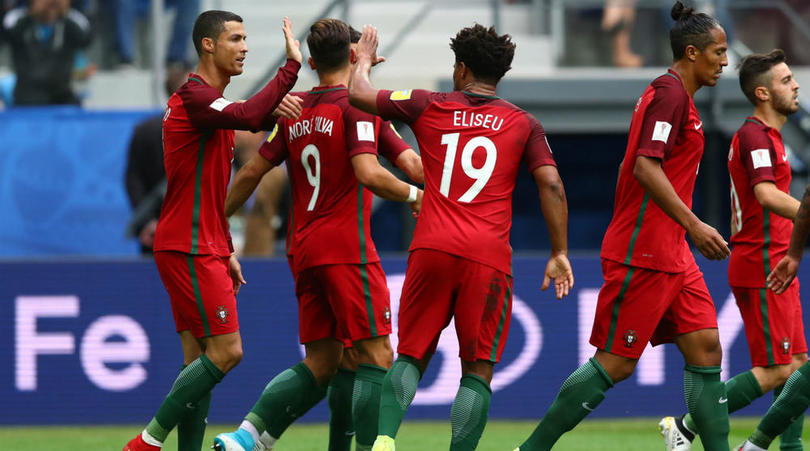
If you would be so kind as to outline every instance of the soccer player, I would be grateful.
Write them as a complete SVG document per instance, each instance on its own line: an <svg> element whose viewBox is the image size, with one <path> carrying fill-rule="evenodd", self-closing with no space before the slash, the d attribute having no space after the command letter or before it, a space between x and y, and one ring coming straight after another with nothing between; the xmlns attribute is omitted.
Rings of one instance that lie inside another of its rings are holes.
<svg viewBox="0 0 810 451"><path fill-rule="evenodd" d="M369 231L372 192L386 199L407 202L418 213L422 198L421 190L398 179L379 165L376 145L394 134L398 147L393 150L395 162L405 152L418 159L414 151L377 117L349 106L347 89L351 68L350 30L346 24L336 19L323 19L312 25L307 40L311 55L310 66L317 71L320 84L304 96L302 115L296 120L282 119L254 158L238 173L226 199L226 214L230 214L244 202L265 172L286 160L292 184L293 202L288 243L288 258L295 281L299 307L299 334L307 352L304 360L276 376L268 385L237 431L218 435L214 442L215 449L249 451L255 446L271 448L285 428L321 400L342 359L345 338L351 340L359 363L353 385L352 408L358 449L370 449L376 434L381 382L394 357L390 344L391 318L388 287Z"/></svg>
<svg viewBox="0 0 810 451"><path fill-rule="evenodd" d="M168 101L163 124L164 158L168 184L154 243L155 260L162 280L169 294L186 365L154 417L145 430L126 445L124 451L144 451L160 449L170 430L178 426L179 450L201 449L211 390L241 360L242 352L235 296L244 282L240 265L233 253L224 207L233 156L234 129L271 129L275 122L272 112L295 83L302 58L289 21L285 17L283 28L288 59L277 75L259 92L243 104L225 100L223 93L231 78L242 73L247 49L246 36L241 17L230 12L211 10L199 15L193 28L193 40L200 59L195 73Z"/></svg>
<svg viewBox="0 0 810 451"><path fill-rule="evenodd" d="M399 355L383 382L378 435L373 450L394 450L394 438L416 391L417 384L437 346L441 331L455 318L463 377L451 410L452 450L470 450L476 447L487 420L494 364L500 359L509 330L512 293L510 231L512 194L521 161L525 161L537 185L553 249L541 288L546 289L554 278L557 298L566 296L574 281L567 255L567 206L564 189L542 127L534 117L496 95L496 84L510 68L515 46L509 35L498 35L495 29L477 25L460 30L449 44L455 53L454 92L440 93L423 90L390 91L374 89L369 79L369 68L378 61L376 28L366 26L357 48L358 61L353 72L349 95L352 104L367 112L408 123L417 137L424 166L426 186L425 202L416 224L399 311Z"/></svg>
<svg viewBox="0 0 810 451"><path fill-rule="evenodd" d="M686 361L684 377L686 402L707 451L729 451L727 437L729 429L725 386L720 380L721 349L714 305L701 273L685 239L684 231L703 255L715 261L729 256L727 244L715 229L699 220L691 210L693 189L704 147L703 126L693 102L694 93L702 86L715 86L727 61L725 32L717 21L706 14L698 14L678 1L670 11L675 23L669 33L674 61L668 72L653 81L638 100L632 117L627 148L619 173L612 219L604 238L601 253L604 283L600 290L590 343L597 348L594 357L573 372L563 384L555 400L530 437L519 447L520 451L549 450L565 432L575 427L604 399L607 390L631 375L647 343L675 342Z"/></svg>
<svg viewBox="0 0 810 451"><path fill-rule="evenodd" d="M780 49L766 54L752 54L743 59L739 69L739 79L742 90L754 107L754 114L747 118L732 140L728 163L731 178L732 220L732 249L728 271L729 282L744 322L753 368L726 381L729 414L742 408L772 389L777 398L790 374L807 361L807 350L802 319L798 280L794 280L784 293L778 294L766 289L766 278L771 268L771 262L779 262L787 251L793 226L800 202L789 195L791 171L780 132L789 115L798 111L798 85L786 63L785 55ZM680 418L666 417L659 423L668 451L689 451L697 428L690 414ZM802 415L781 438L781 450L801 450Z"/></svg>

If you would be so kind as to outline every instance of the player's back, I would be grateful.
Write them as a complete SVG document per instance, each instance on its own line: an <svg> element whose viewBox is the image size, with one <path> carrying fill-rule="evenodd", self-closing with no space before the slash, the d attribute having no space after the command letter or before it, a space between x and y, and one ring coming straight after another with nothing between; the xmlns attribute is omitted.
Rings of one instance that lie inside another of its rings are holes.
<svg viewBox="0 0 810 451"><path fill-rule="evenodd" d="M292 185L293 201L288 251L296 271L323 264L375 262L379 260L370 236L369 221L371 210L372 194L356 181L350 157L359 153L376 152L376 147L379 119L369 115L358 121L351 120L363 114L349 105L346 87L315 88L304 96L303 111L298 119L280 121L278 134L282 135L288 152L288 169Z"/></svg>
<svg viewBox="0 0 810 451"><path fill-rule="evenodd" d="M484 96L462 91L439 93L417 90L404 94L391 93L389 106L409 113L411 126L418 140L425 173L425 196L410 250L427 248L440 250L491 266L506 273L511 273L511 248L509 241L512 212L511 200L520 163L526 157L530 171L542 165L554 163L541 126L533 117L510 103L494 96ZM398 95L407 96L415 102L411 106L396 100Z"/></svg>

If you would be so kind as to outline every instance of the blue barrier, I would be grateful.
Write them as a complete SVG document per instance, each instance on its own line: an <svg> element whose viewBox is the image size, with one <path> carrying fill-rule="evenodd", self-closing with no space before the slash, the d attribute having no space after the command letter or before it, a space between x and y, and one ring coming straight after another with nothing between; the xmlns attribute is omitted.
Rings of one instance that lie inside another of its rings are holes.
<svg viewBox="0 0 810 451"><path fill-rule="evenodd" d="M153 262L147 260L126 262L24 262L0 263L0 344L0 361L8 362L0 373L1 424L143 423L151 417L179 370L182 359L168 301ZM538 257L519 257L514 259L514 301L512 327L502 362L496 366L490 417L495 418L540 418L568 374L594 352L588 341L596 296L602 281L598 257L573 257L577 285L568 298L561 302L539 290L546 259ZM297 314L292 281L286 262L279 260L244 260L243 267L248 284L239 295L239 314L244 344L244 360L214 391L210 421L238 423L272 376L300 360L302 352L297 339ZM593 415L600 417L651 416L683 412L682 359L674 346L660 346L646 352L634 376L614 388ZM424 378L408 418L447 418L460 375L454 331L449 327ZM724 352L724 379L749 368L749 359L739 314L726 282L726 263L699 260L718 308ZM405 258L384 258L393 303L397 305L405 268ZM756 415L766 409L772 397L768 394L743 412ZM328 415L323 403L307 415L303 421L324 421Z"/></svg>

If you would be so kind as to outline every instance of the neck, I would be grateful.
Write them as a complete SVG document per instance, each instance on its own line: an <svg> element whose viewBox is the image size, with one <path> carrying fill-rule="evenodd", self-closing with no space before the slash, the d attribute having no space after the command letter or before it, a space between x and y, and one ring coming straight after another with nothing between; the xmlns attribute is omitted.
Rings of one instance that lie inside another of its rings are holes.
<svg viewBox="0 0 810 451"><path fill-rule="evenodd" d="M230 75L227 75L218 70L214 64L200 61L195 72L205 80L205 82L216 89L221 93L223 93L230 80Z"/></svg>
<svg viewBox="0 0 810 451"><path fill-rule="evenodd" d="M754 111L754 116L768 126L780 132L788 117L776 111L768 104L759 104Z"/></svg>
<svg viewBox="0 0 810 451"><path fill-rule="evenodd" d="M690 97L694 97L695 93L700 87L692 72L691 72L689 64L683 60L680 60L673 63L671 69L679 75L681 79L685 89Z"/></svg>
<svg viewBox="0 0 810 451"><path fill-rule="evenodd" d="M475 80L464 85L463 90L476 94L490 96L496 96L496 85Z"/></svg>
<svg viewBox="0 0 810 451"><path fill-rule="evenodd" d="M333 86L340 85L347 86L350 78L351 71L352 65L347 65L346 67L337 70L333 72L325 73L318 72L319 82L321 86Z"/></svg>

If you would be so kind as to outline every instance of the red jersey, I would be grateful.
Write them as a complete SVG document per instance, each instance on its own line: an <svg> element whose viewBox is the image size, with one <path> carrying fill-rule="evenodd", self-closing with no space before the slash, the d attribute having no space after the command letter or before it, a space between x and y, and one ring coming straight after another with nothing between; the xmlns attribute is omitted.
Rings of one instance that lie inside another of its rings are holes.
<svg viewBox="0 0 810 451"><path fill-rule="evenodd" d="M752 187L761 182L773 182L779 190L788 193L791 180L791 171L780 132L767 126L755 117L749 117L733 137L728 158L728 166L731 182L732 235L730 239L732 251L728 269L729 284L735 287L766 288L765 280L771 269L787 252L793 225L792 221L767 210L757 201Z"/></svg>
<svg viewBox="0 0 810 451"><path fill-rule="evenodd" d="M224 203L231 172L231 163L233 159L234 129L258 130L271 128L275 122L272 112L295 83L300 64L293 60L288 60L275 77L258 93L243 103L236 103L226 100L219 91L206 83L199 75L191 74L187 82L170 97L164 116L163 125L164 164L168 183L156 232L154 246L155 251L173 250L195 255L214 254L227 257L232 251L227 219L224 213Z"/></svg>
<svg viewBox="0 0 810 451"><path fill-rule="evenodd" d="M277 126L259 150L260 154L272 164L277 165L286 159L292 187L293 203L289 224L287 251L292 271L296 273L311 267L330 264L362 264L380 261L370 234L370 222L372 193L356 180L350 157L363 153L377 154L381 121L378 117L363 112L349 105L347 88L343 86L316 87L304 96L303 113L296 120L280 119Z"/></svg>
<svg viewBox="0 0 810 451"><path fill-rule="evenodd" d="M378 114L387 119L399 119L410 125L418 141L425 174L425 194L410 250L425 248L438 250L490 266L511 275L511 248L509 241L512 195L520 162L525 160L530 172L543 165L555 165L543 128L535 118L516 106L497 97L479 95L463 91L439 93L422 90L394 91L380 90L377 96Z"/></svg>
<svg viewBox="0 0 810 451"><path fill-rule="evenodd" d="M692 99L686 91L677 73L670 69L667 74L660 76L651 83L639 99L632 117L627 146L617 182L613 216L602 243L601 257L627 265L674 273L685 271L694 260L685 238L685 230L654 203L633 175L636 157L640 155L661 160L662 169L679 197L690 209L696 177L704 148L702 124Z"/></svg>

